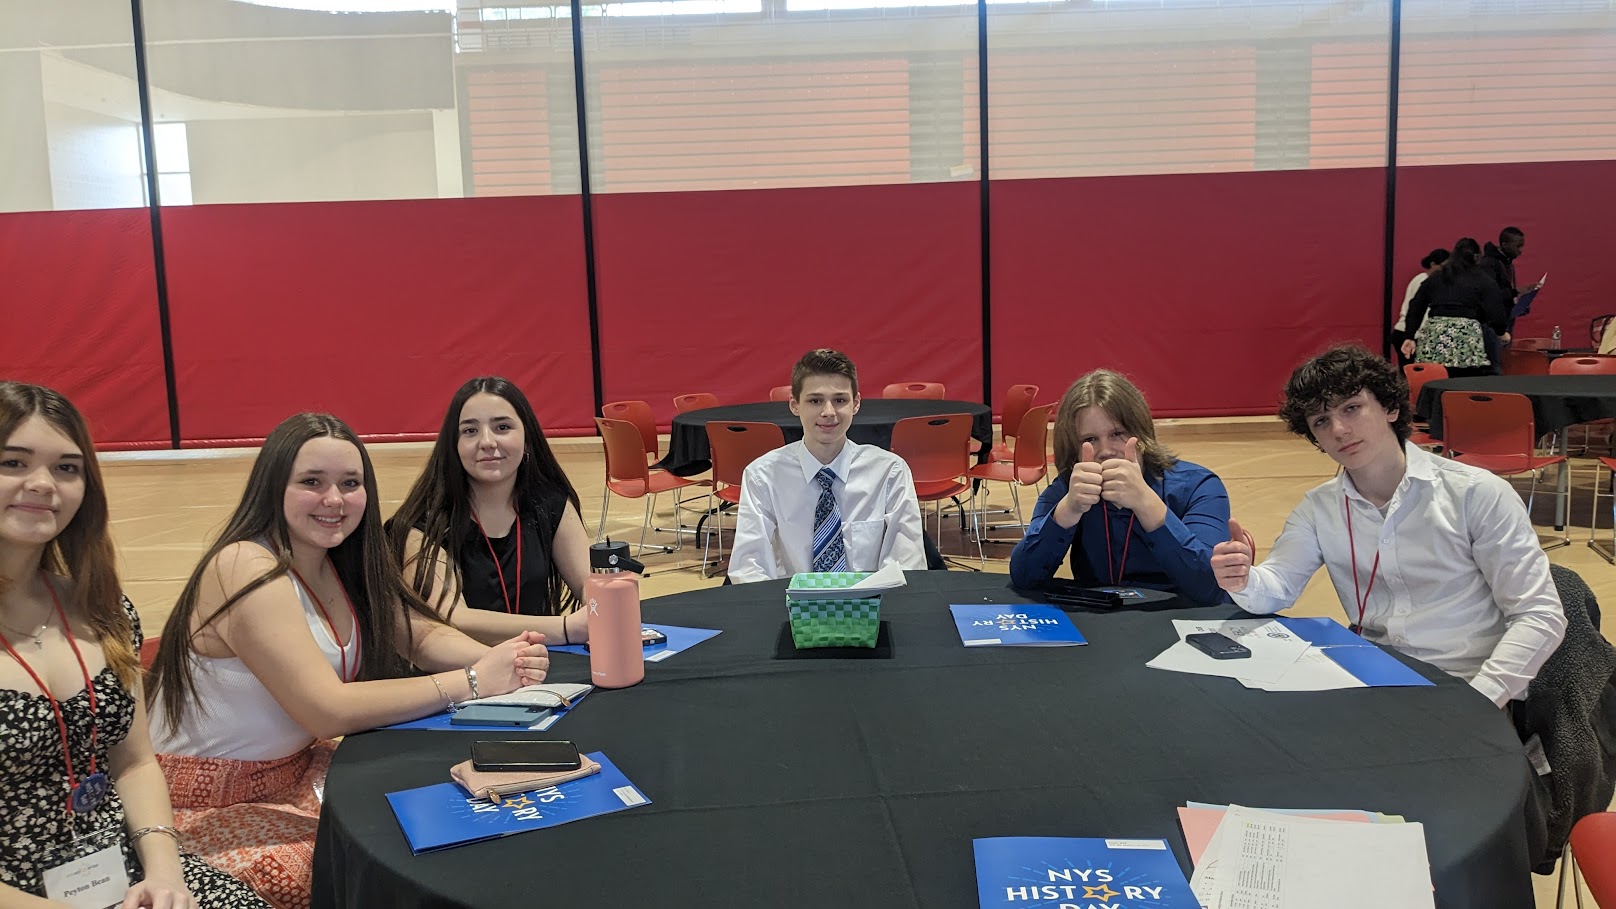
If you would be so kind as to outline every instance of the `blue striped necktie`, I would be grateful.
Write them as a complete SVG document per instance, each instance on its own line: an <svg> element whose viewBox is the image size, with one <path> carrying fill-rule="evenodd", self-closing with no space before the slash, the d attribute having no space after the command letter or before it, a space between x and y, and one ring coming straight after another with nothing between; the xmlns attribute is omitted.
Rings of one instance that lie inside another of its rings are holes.
<svg viewBox="0 0 1616 909"><path fill-rule="evenodd" d="M841 532L842 524L837 504L832 492L832 485L837 475L828 467L824 467L813 477L820 487L820 495L816 506L814 532L812 543L812 566L814 571L850 571Z"/></svg>

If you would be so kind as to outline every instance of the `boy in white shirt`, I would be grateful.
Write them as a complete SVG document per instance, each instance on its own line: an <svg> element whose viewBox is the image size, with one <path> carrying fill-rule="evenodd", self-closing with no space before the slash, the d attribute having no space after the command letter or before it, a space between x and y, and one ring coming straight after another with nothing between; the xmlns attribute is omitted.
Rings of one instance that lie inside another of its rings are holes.
<svg viewBox="0 0 1616 909"><path fill-rule="evenodd" d="M1232 541L1216 545L1211 562L1218 583L1246 611L1264 615L1290 607L1321 564L1326 568L1352 623L1366 639L1392 647L1464 679L1499 707L1523 697L1531 680L1562 639L1566 620L1542 550L1519 495L1506 481L1486 471L1433 455L1406 442L1411 427L1406 380L1394 366L1360 347L1343 345L1302 364L1290 377L1280 413L1294 433L1305 436L1344 469L1334 478L1311 490L1290 516L1270 555L1261 565L1252 566L1252 551L1236 521L1230 520Z"/></svg>
<svg viewBox="0 0 1616 909"><path fill-rule="evenodd" d="M860 405L856 367L847 356L835 350L817 349L806 353L793 368L790 408L803 424L803 438L758 458L745 469L728 577L735 583L777 579L812 571L873 571L892 563L908 570L925 570L921 515L909 468L901 458L878 447L850 442L846 433Z"/></svg>

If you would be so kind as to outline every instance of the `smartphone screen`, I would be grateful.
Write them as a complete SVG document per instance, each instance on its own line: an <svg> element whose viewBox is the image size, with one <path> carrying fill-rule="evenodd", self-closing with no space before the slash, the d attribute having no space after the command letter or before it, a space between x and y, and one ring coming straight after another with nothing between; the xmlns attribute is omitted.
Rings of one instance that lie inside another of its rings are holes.
<svg viewBox="0 0 1616 909"><path fill-rule="evenodd" d="M506 740L502 741L476 741L471 744L472 761L475 769L483 771L513 771L522 770L547 771L562 771L580 768L581 761L577 746L571 741L537 740Z"/></svg>

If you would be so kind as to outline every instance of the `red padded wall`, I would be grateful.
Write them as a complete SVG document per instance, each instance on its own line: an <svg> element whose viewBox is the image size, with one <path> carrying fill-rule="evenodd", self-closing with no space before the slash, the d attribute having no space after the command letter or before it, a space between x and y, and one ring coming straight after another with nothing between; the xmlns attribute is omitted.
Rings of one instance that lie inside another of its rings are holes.
<svg viewBox="0 0 1616 909"><path fill-rule="evenodd" d="M0 213L0 378L46 384L66 394L85 415L98 448L168 447L169 435L149 211L142 209Z"/></svg>
<svg viewBox="0 0 1616 909"><path fill-rule="evenodd" d="M547 433L592 431L592 385L579 196L541 196L508 198L199 206L165 209L164 222L182 434L187 443L261 439L283 418L302 409L334 412L363 434L435 434L453 390L475 374L503 374L528 394Z"/></svg>
<svg viewBox="0 0 1616 909"><path fill-rule="evenodd" d="M789 383L791 366L808 348L833 347L847 352L859 367L862 393L876 397L886 383L913 380L941 381L955 399L981 400L981 299L979 184L964 183L666 193L605 194L594 197L603 380L605 400L648 400L663 426L671 420L673 395L707 390L728 403L766 400L768 388Z"/></svg>
<svg viewBox="0 0 1616 909"><path fill-rule="evenodd" d="M992 289L994 388L1026 382L1041 385L1040 401L1054 401L1077 376L1104 365L1132 376L1160 416L1267 414L1275 411L1283 383L1295 365L1333 341L1360 341L1380 350L1384 171L1365 169L995 181L992 190Z"/></svg>
<svg viewBox="0 0 1616 909"><path fill-rule="evenodd" d="M1434 247L1450 248L1459 237L1470 236L1481 242L1496 241L1499 229L1513 224L1527 233L1527 249L1517 263L1518 281L1530 285L1547 271L1550 279L1528 315L1515 325L1518 337L1548 337L1559 324L1566 346L1587 346L1589 321L1597 315L1616 313L1616 269L1609 250L1616 207L1616 160L1544 163L1409 167L1399 169L1396 239L1396 306L1400 306L1405 283L1418 271L1420 258Z"/></svg>

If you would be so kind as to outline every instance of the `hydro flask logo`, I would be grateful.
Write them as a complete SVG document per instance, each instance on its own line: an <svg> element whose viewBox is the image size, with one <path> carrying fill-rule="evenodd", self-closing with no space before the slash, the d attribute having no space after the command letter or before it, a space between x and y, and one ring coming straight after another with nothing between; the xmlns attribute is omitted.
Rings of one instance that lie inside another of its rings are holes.
<svg viewBox="0 0 1616 909"><path fill-rule="evenodd" d="M590 616L598 616L598 601L594 598L590 598L587 603Z"/></svg>

